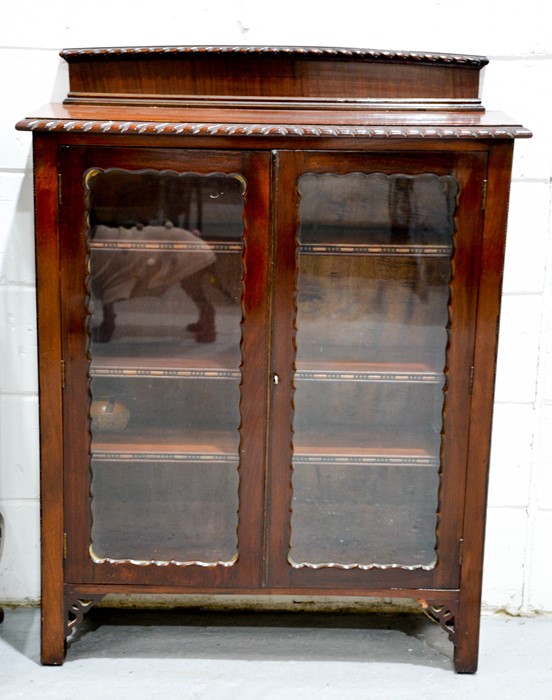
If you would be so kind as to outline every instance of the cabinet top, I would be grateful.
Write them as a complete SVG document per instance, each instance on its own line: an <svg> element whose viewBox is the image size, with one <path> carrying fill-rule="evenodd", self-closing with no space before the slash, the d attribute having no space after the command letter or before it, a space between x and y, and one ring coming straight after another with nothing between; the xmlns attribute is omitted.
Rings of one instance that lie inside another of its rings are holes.
<svg viewBox="0 0 552 700"><path fill-rule="evenodd" d="M36 131L77 130L141 133L226 134L301 136L312 135L382 137L392 136L390 129L397 126L401 137L503 137L529 136L530 132L508 119L486 115L479 98L480 71L489 61L481 56L326 47L196 46L93 48L64 49L60 54L69 65L69 91L62 105L51 105L17 125L19 129Z"/></svg>

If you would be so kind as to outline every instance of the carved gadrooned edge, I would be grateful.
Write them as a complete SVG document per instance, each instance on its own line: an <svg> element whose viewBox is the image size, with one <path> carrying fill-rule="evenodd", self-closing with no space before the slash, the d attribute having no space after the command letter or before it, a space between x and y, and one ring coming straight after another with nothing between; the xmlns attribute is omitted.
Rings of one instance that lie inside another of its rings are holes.
<svg viewBox="0 0 552 700"><path fill-rule="evenodd" d="M81 596L77 594L69 594L66 599L65 620L65 636L69 637L72 633L81 623L85 614L95 605L101 601L104 596L102 595Z"/></svg>
<svg viewBox="0 0 552 700"><path fill-rule="evenodd" d="M451 601L446 603L442 603L435 601L430 601L420 598L419 602L425 615L434 622L438 624L448 635L451 641L455 644L457 635L456 624L456 619L458 615L458 605L456 601Z"/></svg>
<svg viewBox="0 0 552 700"><path fill-rule="evenodd" d="M459 127L417 126L370 126L247 124L210 123L110 121L33 119L24 119L17 124L16 128L21 131L44 132L89 133L182 136L225 136L290 137L318 138L322 137L385 139L500 139L529 138L532 134L527 128L515 126L481 126Z"/></svg>
<svg viewBox="0 0 552 700"><path fill-rule="evenodd" d="M299 47L255 46L151 46L143 47L70 48L62 50L59 55L68 61L91 57L97 58L117 56L140 57L147 55L213 54L235 54L282 55L302 57L320 56L329 58L362 59L373 61L408 63L456 64L481 68L489 63L488 58L484 56L425 52L335 47Z"/></svg>

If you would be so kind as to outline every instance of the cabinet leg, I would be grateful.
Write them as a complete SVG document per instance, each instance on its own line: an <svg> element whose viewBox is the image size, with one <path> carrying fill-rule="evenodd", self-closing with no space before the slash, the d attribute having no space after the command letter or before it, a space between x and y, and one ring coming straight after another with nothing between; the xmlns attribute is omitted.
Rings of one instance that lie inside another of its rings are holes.
<svg viewBox="0 0 552 700"><path fill-rule="evenodd" d="M61 665L64 661L66 648L65 641L65 617L61 598L50 605L47 599L43 596L41 614L41 662L45 665Z"/></svg>
<svg viewBox="0 0 552 700"><path fill-rule="evenodd" d="M459 644L455 645L454 658L454 668L457 673L473 674L477 671L478 661L478 654L477 643L475 649L473 649L473 645L470 641L469 643Z"/></svg>
<svg viewBox="0 0 552 700"><path fill-rule="evenodd" d="M473 610L463 611L461 609L457 624L454 657L454 665L457 673L476 673L478 665L480 621L480 606L474 605Z"/></svg>
<svg viewBox="0 0 552 700"><path fill-rule="evenodd" d="M102 599L104 595L82 596L71 591L66 595L65 604L59 605L57 600L54 606L49 606L43 598L42 611L42 627L41 662L45 665L63 665L67 648L67 639L70 635L82 621L85 614L97 603Z"/></svg>

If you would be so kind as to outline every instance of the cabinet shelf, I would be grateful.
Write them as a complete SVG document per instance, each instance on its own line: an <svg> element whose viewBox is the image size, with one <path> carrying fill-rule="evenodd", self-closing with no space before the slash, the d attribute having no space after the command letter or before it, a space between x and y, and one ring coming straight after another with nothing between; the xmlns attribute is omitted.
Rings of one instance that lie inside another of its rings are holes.
<svg viewBox="0 0 552 700"><path fill-rule="evenodd" d="M444 374L433 369L428 365L420 363L380 363L346 362L301 361L297 363L296 381L343 381L366 382L389 382L442 384Z"/></svg>
<svg viewBox="0 0 552 700"><path fill-rule="evenodd" d="M236 463L238 459L238 431L190 430L163 429L159 430L135 428L116 433L100 434L92 441L92 457L93 461L112 462L220 462ZM382 445L382 432L378 433L377 437L367 432L347 432L334 435L324 444L318 444L314 435L310 438L303 431L294 442L294 465L298 467L310 464L331 465L388 466L439 467L439 456L418 437L404 436L399 441L395 435L383 440L388 446Z"/></svg>
<svg viewBox="0 0 552 700"><path fill-rule="evenodd" d="M452 250L452 246L448 245L422 244L333 244L304 243L299 246L299 252L303 255L338 255L353 256L358 255L374 257L394 256L405 257L450 257Z"/></svg>
<svg viewBox="0 0 552 700"><path fill-rule="evenodd" d="M92 362L90 372L91 377L111 377L134 378L144 377L151 378L174 378L241 379L241 370L233 367L228 357L228 364L219 358L216 361L210 358L183 358L167 357L163 358L155 357L134 358L130 357L110 357L104 356Z"/></svg>
<svg viewBox="0 0 552 700"><path fill-rule="evenodd" d="M294 437L294 465L298 467L309 464L331 465L392 466L428 467L435 468L439 466L438 444L431 445L427 438L405 434L398 436L395 432L380 430L336 430L322 442L318 433L306 430L298 431Z"/></svg>
<svg viewBox="0 0 552 700"><path fill-rule="evenodd" d="M111 377L132 378L171 378L241 379L241 372L232 356L217 355L216 357L147 357L137 358L130 356L98 356L97 352L90 368L90 377L101 378ZM443 380L443 372L438 371L425 363L390 362L386 363L324 361L305 360L297 362L295 381L316 381L387 382L441 384Z"/></svg>
<svg viewBox="0 0 552 700"><path fill-rule="evenodd" d="M135 428L116 433L102 434L92 441L92 457L93 461L112 462L207 462L211 463L220 462L236 463L238 459L238 435L236 431L170 430L139 429Z"/></svg>
<svg viewBox="0 0 552 700"><path fill-rule="evenodd" d="M239 351L228 343L184 345L178 342L164 341L145 344L139 342L117 341L107 344L94 344L90 369L90 376L96 378L118 377L127 378L147 377L154 378L192 378L239 379L241 376Z"/></svg>
<svg viewBox="0 0 552 700"><path fill-rule="evenodd" d="M294 457L294 465L299 466L305 464L336 465L383 466L420 467L427 467L436 468L440 465L438 456L431 456L423 450L417 450L410 452L391 449L386 450L380 449L345 448L337 454L337 450L332 450L330 454L325 453L324 448L309 451L299 446Z"/></svg>
<svg viewBox="0 0 552 700"><path fill-rule="evenodd" d="M243 247L241 241L215 241L199 239L197 242L164 240L158 241L154 240L110 239L103 239L101 240L90 240L89 245L91 250L98 251L104 250L108 251L112 250L140 252L150 252L193 253L205 253L206 245L210 248L213 253L241 253Z"/></svg>

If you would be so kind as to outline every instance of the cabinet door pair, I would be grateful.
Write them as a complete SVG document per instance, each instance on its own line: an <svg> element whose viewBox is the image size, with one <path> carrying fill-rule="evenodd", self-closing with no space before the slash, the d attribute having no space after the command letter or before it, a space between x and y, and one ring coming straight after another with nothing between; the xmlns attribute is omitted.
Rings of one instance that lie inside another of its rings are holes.
<svg viewBox="0 0 552 700"><path fill-rule="evenodd" d="M187 587L191 589L305 590L457 587L470 416L470 371L472 367L481 228L480 200L486 164L483 153L341 153L73 147L59 149L62 194L60 206L64 389L65 521L67 536L66 581Z"/></svg>

